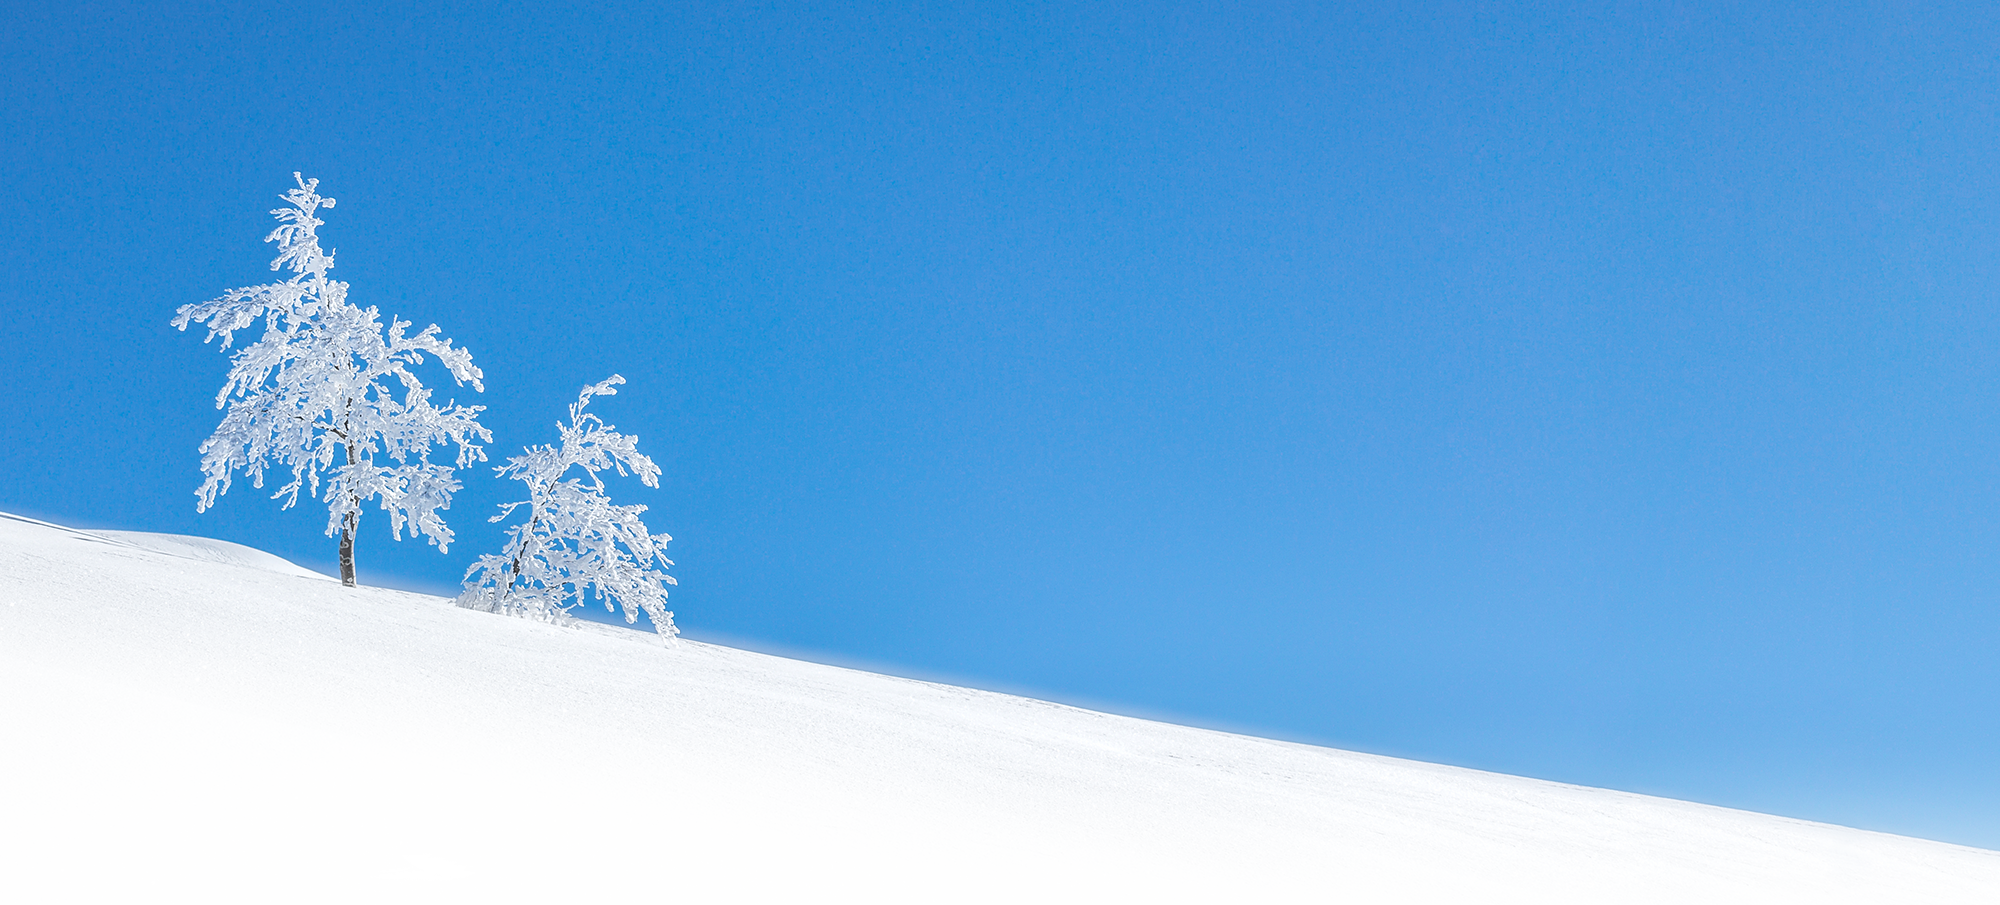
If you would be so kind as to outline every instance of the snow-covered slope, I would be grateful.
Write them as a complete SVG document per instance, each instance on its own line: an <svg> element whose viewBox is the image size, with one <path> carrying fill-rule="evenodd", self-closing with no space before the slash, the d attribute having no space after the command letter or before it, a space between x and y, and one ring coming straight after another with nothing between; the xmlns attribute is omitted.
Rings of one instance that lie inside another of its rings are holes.
<svg viewBox="0 0 2000 905"><path fill-rule="evenodd" d="M292 576L326 580L337 580L330 576L299 566L283 558L262 550L228 541L194 536L132 531L97 530L85 531L0 511L0 520L38 526L91 541L107 541L118 546L133 547L205 562L248 567Z"/></svg>
<svg viewBox="0 0 2000 905"><path fill-rule="evenodd" d="M184 535L121 531L94 531L97 535L152 551L209 562L250 567L292 576L328 580L336 579L297 565L274 554L232 542Z"/></svg>
<svg viewBox="0 0 2000 905"><path fill-rule="evenodd" d="M687 642L669 650L647 635L602 627L566 629L457 609L442 599L338 584L237 561L215 562L17 518L0 520L0 896L10 901L301 901L775 901L1980 902L2000 901L2000 853L1736 811L1200 730Z"/></svg>

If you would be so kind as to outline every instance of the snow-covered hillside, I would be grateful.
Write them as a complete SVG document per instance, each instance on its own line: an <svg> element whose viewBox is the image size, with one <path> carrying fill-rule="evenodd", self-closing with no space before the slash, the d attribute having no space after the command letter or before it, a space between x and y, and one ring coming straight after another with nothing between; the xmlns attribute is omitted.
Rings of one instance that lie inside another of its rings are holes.
<svg viewBox="0 0 2000 905"><path fill-rule="evenodd" d="M650 635L598 626L567 629L458 609L441 599L387 590L352 590L243 547L86 533L11 517L0 520L0 727L0 889L9 901L377 901L782 901L1973 902L2000 901L2000 853L1736 811L1200 730L687 642L668 650Z"/></svg>
<svg viewBox="0 0 2000 905"><path fill-rule="evenodd" d="M128 545L185 558L232 565L247 566L294 576L328 580L332 578L302 567L267 552L231 542L193 536L123 531L96 531L89 533Z"/></svg>

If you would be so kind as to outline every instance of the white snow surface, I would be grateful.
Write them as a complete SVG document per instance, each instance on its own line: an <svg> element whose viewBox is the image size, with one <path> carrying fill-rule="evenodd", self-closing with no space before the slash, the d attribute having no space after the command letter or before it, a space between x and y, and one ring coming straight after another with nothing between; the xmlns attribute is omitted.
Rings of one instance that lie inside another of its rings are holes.
<svg viewBox="0 0 2000 905"><path fill-rule="evenodd" d="M119 542L155 552L208 562L255 568L287 575L332 581L337 579L297 565L276 555L248 546L227 541L193 536L142 532L99 530L91 533Z"/></svg>
<svg viewBox="0 0 2000 905"><path fill-rule="evenodd" d="M601 626L562 627L460 609L441 598L340 585L261 557L210 555L131 535L103 536L12 517L0 521L0 881L6 901L648 901L1980 902L2000 901L2000 853L1746 812L1183 727L1000 694L886 676ZM243 550L211 541L195 550Z"/></svg>

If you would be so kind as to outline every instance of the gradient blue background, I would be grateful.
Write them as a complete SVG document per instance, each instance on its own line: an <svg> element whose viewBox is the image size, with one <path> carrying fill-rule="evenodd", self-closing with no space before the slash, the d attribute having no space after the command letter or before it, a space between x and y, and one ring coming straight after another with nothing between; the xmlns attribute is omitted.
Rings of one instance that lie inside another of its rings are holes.
<svg viewBox="0 0 2000 905"><path fill-rule="evenodd" d="M1848 3L1794 10L1737 4L1322 6L1000 4L880 7L470 4L203 8L8 3L0 33L0 305L6 314L0 508L71 523L222 536L324 567L334 556L319 509L284 511L244 485L199 517L191 495L225 357L166 324L176 306L269 278L268 211L300 168L340 201L322 232L356 301L445 330L484 367L495 457L546 439L576 388L618 371L631 383L600 410L666 466L663 489L616 488L676 538L679 619L690 635L1278 736L2000 848L2000 7ZM363 581L446 590L501 534L484 520L512 488L477 473L450 514L461 540L444 556L368 520L358 549Z"/></svg>

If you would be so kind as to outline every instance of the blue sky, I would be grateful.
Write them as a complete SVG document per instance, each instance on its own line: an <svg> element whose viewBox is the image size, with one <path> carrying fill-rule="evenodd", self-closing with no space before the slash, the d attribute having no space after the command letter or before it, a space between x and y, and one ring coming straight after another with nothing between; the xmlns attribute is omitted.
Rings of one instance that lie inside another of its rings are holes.
<svg viewBox="0 0 2000 905"><path fill-rule="evenodd" d="M1841 4L1808 10L1742 5L1153 6L1013 3L916 7L441 4L428 8L14 4L1 31L0 304L8 314L0 507L70 523L222 536L325 567L335 554L312 509L285 512L242 484L204 516L191 495L226 358L166 324L177 306L268 278L268 212L299 169L340 200L321 232L355 301L444 330L484 368L495 457L547 439L576 389L617 371L631 382L600 410L666 467L662 489L616 488L676 539L678 621L692 635L1262 734L2000 847L2000 126L2000 9ZM484 520L512 488L475 473L449 515L461 539L446 555L363 523L362 581L446 590L501 534Z"/></svg>

